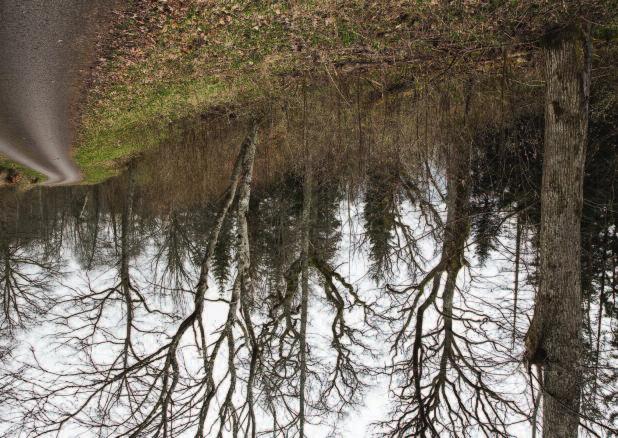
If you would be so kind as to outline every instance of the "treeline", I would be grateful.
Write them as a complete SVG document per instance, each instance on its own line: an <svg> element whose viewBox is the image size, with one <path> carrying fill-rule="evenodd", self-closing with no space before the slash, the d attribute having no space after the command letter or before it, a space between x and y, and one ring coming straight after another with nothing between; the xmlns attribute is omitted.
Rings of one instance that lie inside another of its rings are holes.
<svg viewBox="0 0 618 438"><path fill-rule="evenodd" d="M587 29L569 27L546 44L546 91L507 71L495 77L473 76L426 84L399 71L388 73L392 88L363 75L311 85L293 82L287 99L275 99L252 119L231 114L187 124L181 134L157 153L131 163L124 175L94 187L43 187L24 192L4 190L0 199L2 300L2 411L7 433L40 434L74 428L108 436L259 436L311 436L315 423L335 425L362 402L374 379L387 377L392 410L374 426L386 436L508 436L524 422L530 434L542 426L544 436L602 435L616 432L616 288L617 244L613 188L616 177L616 95L614 82L593 83L588 101ZM49 321L56 356L39 344L31 354L16 335ZM58 359L42 363L42 353Z"/></svg>

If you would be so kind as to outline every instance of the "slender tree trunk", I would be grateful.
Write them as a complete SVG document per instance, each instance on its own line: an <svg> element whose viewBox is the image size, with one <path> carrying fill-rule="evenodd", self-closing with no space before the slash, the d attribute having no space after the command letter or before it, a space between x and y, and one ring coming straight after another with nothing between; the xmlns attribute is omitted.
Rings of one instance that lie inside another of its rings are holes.
<svg viewBox="0 0 618 438"><path fill-rule="evenodd" d="M126 197L123 204L121 217L120 254L120 289L123 293L125 302L127 319L125 334L123 360L123 365L126 370L127 367L131 348L132 338L132 328L134 312L129 267L130 250L129 245L131 231L135 185L134 166L130 165L128 172L128 187Z"/></svg>
<svg viewBox="0 0 618 438"><path fill-rule="evenodd" d="M581 364L583 348L581 334L583 324L580 257L581 253L580 227L583 198L583 178L587 137L590 53L586 35L582 28L574 26L550 34L545 43L545 72L546 80L544 156L541 201L540 262L540 284L533 318L526 342L528 361L544 366L543 438L576 438L578 433L581 387Z"/></svg>
<svg viewBox="0 0 618 438"><path fill-rule="evenodd" d="M248 346L251 352L249 375L246 385L248 412L251 430L247 432L246 437L257 438L255 404L253 388L255 380L255 375L259 352L253 323L251 317L251 308L253 304L253 290L250 272L250 248L248 224L248 219L253 171L253 166L255 159L255 148L251 148L244 156L242 161L243 177L238 189L238 207L237 211L238 235L237 243L238 263L238 275L240 279L240 299L248 341Z"/></svg>
<svg viewBox="0 0 618 438"><path fill-rule="evenodd" d="M305 175L305 179L303 191L302 232L302 260L301 270L302 274L301 295L300 336L300 387L299 408L300 434L301 438L305 437L306 405L307 356L307 342L306 338L307 326L308 303L309 287L309 253L311 200L312 190L312 178L311 163L308 163Z"/></svg>
<svg viewBox="0 0 618 438"><path fill-rule="evenodd" d="M599 306L597 318L596 337L596 347L594 351L595 356L594 359L594 367L593 371L594 375L592 394L592 401L596 402L598 382L598 372L601 344L601 331L605 298L607 253L608 251L608 243L609 231L607 228L607 220L606 222L606 228L604 232L602 264L601 280L599 298Z"/></svg>
<svg viewBox="0 0 618 438"><path fill-rule="evenodd" d="M100 188L98 184L93 187L93 195L95 206L95 220L93 234L93 241L87 264L87 269L91 271L96 251L96 247L98 239L99 228L100 222L100 214L101 216L100 207L101 200L100 197Z"/></svg>
<svg viewBox="0 0 618 438"><path fill-rule="evenodd" d="M311 157L308 147L306 115L306 90L304 87L303 92L303 140L305 152L305 171L303 189L302 227L301 248L301 287L300 342L300 361L299 418L300 438L305 438L306 406L306 389L308 367L307 360L307 341L306 337L307 329L308 305L309 295L309 268L310 234L310 224L312 204L313 177Z"/></svg>
<svg viewBox="0 0 618 438"><path fill-rule="evenodd" d="M512 347L514 347L516 338L517 330L518 301L519 283L520 260L521 258L521 249L522 227L520 215L518 214L516 217L516 233L515 264L514 293L513 316L512 343Z"/></svg>
<svg viewBox="0 0 618 438"><path fill-rule="evenodd" d="M9 329L11 329L11 309L14 305L15 297L12 296L11 275L11 256L10 245L5 239L7 234L3 232L2 246L2 253L4 253L4 269L3 278L4 282L3 289L3 316L5 320L9 325Z"/></svg>

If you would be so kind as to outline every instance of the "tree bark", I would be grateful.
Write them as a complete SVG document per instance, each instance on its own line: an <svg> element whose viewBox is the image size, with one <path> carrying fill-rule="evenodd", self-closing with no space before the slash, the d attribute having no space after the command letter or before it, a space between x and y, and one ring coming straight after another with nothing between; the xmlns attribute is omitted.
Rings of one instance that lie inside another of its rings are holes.
<svg viewBox="0 0 618 438"><path fill-rule="evenodd" d="M526 341L526 354L528 362L544 366L543 438L576 438L578 433L581 387L581 364L583 348L581 333L583 323L580 256L581 252L580 225L583 200L583 181L588 119L590 52L586 33L580 26L572 26L550 34L546 39L544 49L546 82L544 156L541 201L540 259L540 281L533 319Z"/></svg>
<svg viewBox="0 0 618 438"><path fill-rule="evenodd" d="M310 246L310 231L312 202L313 180L313 172L311 154L308 147L307 126L307 110L306 87L303 85L303 141L305 156L305 171L303 187L302 227L301 242L301 279L300 340L300 367L299 410L299 434L300 438L305 438L307 376L308 372L307 355L307 325L309 293L309 268Z"/></svg>

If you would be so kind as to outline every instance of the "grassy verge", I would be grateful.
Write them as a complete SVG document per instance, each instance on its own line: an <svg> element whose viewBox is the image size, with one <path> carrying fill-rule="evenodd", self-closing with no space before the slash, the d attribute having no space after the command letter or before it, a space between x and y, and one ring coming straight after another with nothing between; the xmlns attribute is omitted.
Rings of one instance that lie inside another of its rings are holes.
<svg viewBox="0 0 618 438"><path fill-rule="evenodd" d="M116 23L114 38L117 42L98 67L85 109L75 157L88 182L98 182L113 174L132 156L164 141L169 125L187 116L209 112L213 108L230 107L235 109L282 91L277 89L279 78L314 70L327 71L335 76L338 68L361 65L378 65L418 61L418 65L426 67L433 61L443 62L443 57L433 54L448 49L431 40L413 37L414 32L421 33L437 19L430 2L416 1L370 3L358 1L336 3L316 0L308 2L201 1L185 2L177 0L136 0Z"/></svg>
<svg viewBox="0 0 618 438"><path fill-rule="evenodd" d="M174 122L215 105L223 105L233 102L237 94L244 93L244 87L212 78L180 81L172 83L134 86L118 85L111 88L111 96L117 97L84 118L80 139L74 157L83 174L85 183L97 183L115 174L125 162L146 149L156 146L163 142L173 130Z"/></svg>
<svg viewBox="0 0 618 438"><path fill-rule="evenodd" d="M293 76L316 70L334 76L342 69L377 65L406 64L420 74L447 70L451 76L456 69L485 68L488 60L503 60L506 52L531 65L542 24L565 21L572 13L563 3L532 0L526 2L469 0L462 2L437 2L433 0L401 0L389 2L360 0L344 1L316 0L305 1L201 0L133 0L116 16L109 36L102 41L102 50L85 98L74 156L88 183L99 182L118 172L128 160L145 150L162 143L169 135L171 126L184 118L217 110L241 109L267 96L285 92L279 85L281 76ZM600 20L595 8L590 8L591 20ZM603 6L600 0L584 0L598 8Z"/></svg>

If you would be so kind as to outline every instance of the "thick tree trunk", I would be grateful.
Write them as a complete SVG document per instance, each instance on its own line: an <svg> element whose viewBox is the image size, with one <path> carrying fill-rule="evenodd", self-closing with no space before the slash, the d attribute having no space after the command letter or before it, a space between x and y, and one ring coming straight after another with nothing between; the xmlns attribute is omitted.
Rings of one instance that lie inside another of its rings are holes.
<svg viewBox="0 0 618 438"><path fill-rule="evenodd" d="M583 178L587 137L589 82L589 49L586 36L581 28L571 27L552 34L545 43L545 68L546 84L544 157L541 202L540 261L540 283L533 320L526 342L528 361L544 366L543 438L575 438L578 434L581 382L580 370L582 354L582 307L580 253L581 253L580 226L583 197Z"/></svg>

